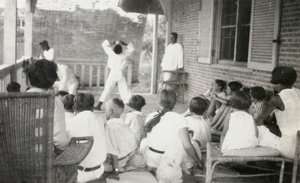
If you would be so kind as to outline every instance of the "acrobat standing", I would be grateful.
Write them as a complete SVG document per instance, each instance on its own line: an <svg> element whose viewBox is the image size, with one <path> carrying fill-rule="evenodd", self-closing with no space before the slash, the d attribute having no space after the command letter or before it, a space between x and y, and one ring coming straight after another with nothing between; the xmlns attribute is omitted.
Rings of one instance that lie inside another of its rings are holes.
<svg viewBox="0 0 300 183"><path fill-rule="evenodd" d="M118 88L121 98L125 104L127 104L131 96L131 92L129 88L128 87L126 79L123 74L123 70L125 69L126 65L126 58L134 51L134 47L132 43L126 44L126 43L122 41L118 41L111 43L107 40L105 40L102 44L102 46L104 50L108 56L108 61L107 65L110 70L110 72L105 84L104 90L101 95L99 101L98 105L95 108L95 110L101 110L101 105L105 102L106 102L112 91L116 83L118 83ZM125 49L122 48L124 47Z"/></svg>

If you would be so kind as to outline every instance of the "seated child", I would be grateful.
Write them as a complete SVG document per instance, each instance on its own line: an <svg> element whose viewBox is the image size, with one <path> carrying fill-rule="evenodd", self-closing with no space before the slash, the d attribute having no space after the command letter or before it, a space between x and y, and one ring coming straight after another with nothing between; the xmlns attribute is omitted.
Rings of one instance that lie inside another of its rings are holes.
<svg viewBox="0 0 300 183"><path fill-rule="evenodd" d="M103 119L97 116L92 112L94 103L94 98L92 94L87 94L79 93L74 99L74 110L76 111L77 115L72 118L69 118L66 122L66 126L67 132L69 139L75 137L92 136L94 139L93 145L89 153L81 163L79 164L78 169L77 181L80 183L83 182L87 182L92 180L99 179L104 172L104 168L103 164L106 158L106 152L107 154L106 145L106 139Z"/></svg>
<svg viewBox="0 0 300 183"><path fill-rule="evenodd" d="M28 76L31 87L25 92L45 92L50 91L55 81L58 79L56 71L57 68L55 63L54 62L42 59L29 66L28 69L24 70L24 71L27 75ZM69 143L66 131L66 125L65 120L64 109L62 101L57 97L55 97L54 112L53 143L57 154L61 153L62 151L66 149Z"/></svg>
<svg viewBox="0 0 300 183"><path fill-rule="evenodd" d="M105 129L106 133L107 141L107 151L108 155L107 160L105 163L105 172L114 172L108 178L119 179L119 170L124 171L128 161L134 156L136 152L137 146L134 134L129 127L125 124L124 120L120 118L124 110L124 104L122 100L117 98L115 98L105 103L105 116L108 121L107 121Z"/></svg>
<svg viewBox="0 0 300 183"><path fill-rule="evenodd" d="M208 101L200 97L194 97L190 102L189 108L191 113L191 116L186 117L187 122L189 129L193 131L193 132L192 140L195 140L200 142L201 146L201 150L205 149L206 147L207 142L211 142L210 123L209 119L205 116L203 116L208 107Z"/></svg>
<svg viewBox="0 0 300 183"><path fill-rule="evenodd" d="M224 97L222 97L214 96L212 102L218 101L222 103L221 107L220 108L217 112L215 116L213 118L211 122L211 125L213 129L218 131L222 131L223 127L223 123L224 119L229 111L230 111L230 104L229 106L231 96L234 92L238 91L242 88L242 84L240 82L236 81L233 81L229 83L226 91L227 95Z"/></svg>
<svg viewBox="0 0 300 183"><path fill-rule="evenodd" d="M220 97L225 97L226 95L225 91L226 87L226 82L222 80L217 79L212 82L212 84L211 89L207 90L204 94L200 95L203 96L209 100L210 101L211 101L213 96L216 95ZM210 113L214 113L216 107L220 107L220 105L216 103L209 105L209 109L207 110L206 114ZM189 116L190 114L189 108L185 113L182 114L185 116Z"/></svg>
<svg viewBox="0 0 300 183"><path fill-rule="evenodd" d="M74 109L74 100L75 96L72 94L69 94L65 95L62 99L63 105L64 103L65 114L65 118L66 120L74 116L75 116Z"/></svg>
<svg viewBox="0 0 300 183"><path fill-rule="evenodd" d="M130 99L128 105L130 107L133 109L134 109L134 111L130 111L127 115L125 119L125 124L127 124L133 132L134 133L137 145L138 146L139 146L141 141L146 135L144 128L146 116L141 112L142 108L146 103L144 97L143 97L139 95L133 95Z"/></svg>
<svg viewBox="0 0 300 183"><path fill-rule="evenodd" d="M249 113L253 116L254 120L261 114L265 105L265 101L264 100L266 97L266 93L263 87L257 86L255 87L251 87L250 90L250 95L252 104L251 105L249 109Z"/></svg>
<svg viewBox="0 0 300 183"><path fill-rule="evenodd" d="M225 137L222 144L221 142L221 150L223 153L230 150L254 147L258 145L258 137L257 139L258 134L256 125L253 118L250 114L246 112L251 104L251 100L250 96L246 93L242 91L237 91L232 94L231 103L231 107L233 108L233 112L230 115L229 123L224 126L222 140L224 135Z"/></svg>
<svg viewBox="0 0 300 183"><path fill-rule="evenodd" d="M6 90L7 88L7 92L20 92L20 87L21 87L19 83L17 82L11 81L7 86Z"/></svg>

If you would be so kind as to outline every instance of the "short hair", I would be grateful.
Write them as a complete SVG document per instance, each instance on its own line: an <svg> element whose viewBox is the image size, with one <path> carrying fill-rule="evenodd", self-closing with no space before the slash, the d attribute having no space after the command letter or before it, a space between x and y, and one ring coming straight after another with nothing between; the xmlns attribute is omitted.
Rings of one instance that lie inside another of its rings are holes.
<svg viewBox="0 0 300 183"><path fill-rule="evenodd" d="M250 88L248 87L243 87L239 90L246 92L248 94L250 94Z"/></svg>
<svg viewBox="0 0 300 183"><path fill-rule="evenodd" d="M176 32L171 32L171 34L177 41L178 35Z"/></svg>
<svg viewBox="0 0 300 183"><path fill-rule="evenodd" d="M266 98L266 92L264 88L259 86L254 86L256 87L251 87L250 90L250 97L251 95L254 99L261 100L262 100Z"/></svg>
<svg viewBox="0 0 300 183"><path fill-rule="evenodd" d="M20 84L17 82L11 81L7 86L6 90L7 88L7 92L20 92L20 88L21 88Z"/></svg>
<svg viewBox="0 0 300 183"><path fill-rule="evenodd" d="M79 93L75 96L74 101L74 106L77 111L92 110L94 106L93 107L94 103L94 96L91 94Z"/></svg>
<svg viewBox="0 0 300 183"><path fill-rule="evenodd" d="M105 107L106 105L106 110L108 110L112 109L114 114L116 114L121 116L121 115L123 112L125 107L124 103L121 99L117 98L114 98L112 99L107 102L106 101Z"/></svg>
<svg viewBox="0 0 300 183"><path fill-rule="evenodd" d="M73 111L74 103L74 101L75 95L71 94L69 94L65 95L62 99L62 101L64 105L65 110L69 111Z"/></svg>
<svg viewBox="0 0 300 183"><path fill-rule="evenodd" d="M221 87L221 91L224 91L226 88L227 83L223 80L217 79L216 78L215 82L217 85Z"/></svg>
<svg viewBox="0 0 300 183"><path fill-rule="evenodd" d="M54 62L43 59L41 60L39 60L33 64L31 64L27 70L24 72L27 73L31 85L35 87L49 89L54 83L58 78L57 73L57 66Z"/></svg>
<svg viewBox="0 0 300 183"><path fill-rule="evenodd" d="M294 68L286 66L280 66L275 68L274 68L272 72L272 77L270 82L273 84L281 84L287 86L293 86L293 85L296 81L297 77L297 73Z"/></svg>
<svg viewBox="0 0 300 183"><path fill-rule="evenodd" d="M191 112L193 112L198 115L203 115L203 113L207 110L208 106L208 101L203 98L199 97L195 97L190 101L189 108Z"/></svg>
<svg viewBox="0 0 300 183"><path fill-rule="evenodd" d="M55 94L58 96L63 96L63 97L69 94L67 91L60 90Z"/></svg>
<svg viewBox="0 0 300 183"><path fill-rule="evenodd" d="M44 40L43 41L39 43L39 45L44 46L49 46L48 43L48 41Z"/></svg>
<svg viewBox="0 0 300 183"><path fill-rule="evenodd" d="M129 106L134 109L137 110L141 110L142 107L145 106L146 102L145 103L145 98L143 96L139 95L133 95L130 99L128 105Z"/></svg>
<svg viewBox="0 0 300 183"><path fill-rule="evenodd" d="M242 88L242 84L238 81L233 81L229 83L228 84L229 89L230 88L232 92L235 92L241 89Z"/></svg>
<svg viewBox="0 0 300 183"><path fill-rule="evenodd" d="M164 89L160 92L159 97L159 105L164 109L168 110L172 110L174 107L176 103L176 93L171 89Z"/></svg>
<svg viewBox="0 0 300 183"><path fill-rule="evenodd" d="M231 107L237 109L242 110L246 110L250 107L251 103L251 99L250 94L249 96L246 92L242 91L237 91L233 93L230 100L231 102Z"/></svg>
<svg viewBox="0 0 300 183"><path fill-rule="evenodd" d="M114 46L113 50L115 54L119 54L122 53L122 46L119 44L118 44Z"/></svg>
<svg viewBox="0 0 300 183"><path fill-rule="evenodd" d="M124 110L125 106L123 101L121 99L117 98L114 98L110 101L112 101L112 103L121 109Z"/></svg>

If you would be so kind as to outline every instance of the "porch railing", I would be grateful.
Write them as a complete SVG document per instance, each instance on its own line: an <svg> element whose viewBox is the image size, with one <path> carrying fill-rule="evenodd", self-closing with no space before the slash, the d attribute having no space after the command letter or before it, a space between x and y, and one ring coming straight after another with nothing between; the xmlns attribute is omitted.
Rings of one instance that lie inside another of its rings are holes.
<svg viewBox="0 0 300 183"><path fill-rule="evenodd" d="M107 62L105 61L93 59L86 59L66 58L57 58L58 62L62 64L68 65L68 67L72 69L76 77L78 77L80 81L80 88L83 89L96 89L101 87L104 86L104 85L109 73L109 69L107 67ZM125 74L127 78L127 82L129 87L131 86L132 78L132 62L127 62L127 64L124 75Z"/></svg>
<svg viewBox="0 0 300 183"><path fill-rule="evenodd" d="M17 82L20 83L21 87L26 87L26 78L23 73L22 70L23 61L17 61L17 63L15 64L10 65L8 64L4 64L0 65L0 92L6 92L6 89L8 82L9 84L12 79L13 73L16 72L14 75L15 75L16 79Z"/></svg>

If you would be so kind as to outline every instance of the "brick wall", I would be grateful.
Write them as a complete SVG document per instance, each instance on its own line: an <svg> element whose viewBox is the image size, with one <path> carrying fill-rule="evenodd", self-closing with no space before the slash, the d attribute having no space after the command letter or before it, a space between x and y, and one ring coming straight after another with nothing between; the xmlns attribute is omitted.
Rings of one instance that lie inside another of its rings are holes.
<svg viewBox="0 0 300 183"><path fill-rule="evenodd" d="M111 9L101 11L99 10L88 10L77 8L74 12L41 10L36 9L33 19L34 19L33 27L33 55L35 56L39 54L41 50L39 44L40 41L44 40L48 40L50 47L53 47L56 51L57 57L80 58L86 58L97 59L107 61L107 56L102 48L101 43L106 39L111 40L116 40L121 39L128 43L132 42L136 49L134 53L127 59L133 61L133 82L138 82L138 73L140 54L143 43L143 37L146 20L146 16L141 16L138 22L133 22L129 17L121 17L118 13Z"/></svg>
<svg viewBox="0 0 300 183"><path fill-rule="evenodd" d="M188 84L186 90L186 97L189 101L193 97L205 91L210 87L211 83L214 79L222 79L228 81L228 82L236 80L240 81L246 86L262 86L267 89L271 89L272 85L267 82L270 80L270 72L239 67L233 67L216 64L203 64L197 62L197 40L198 36L199 14L200 0L174 0L172 10L173 19L172 22L172 31L177 32L178 34L178 41L181 42L184 48L184 64L185 70L188 74L187 79ZM300 1L294 0L284 0L283 2L281 34L282 42L279 53L279 61L278 65L284 65L293 66L297 71L299 76L300 73ZM294 86L300 88L300 76Z"/></svg>

